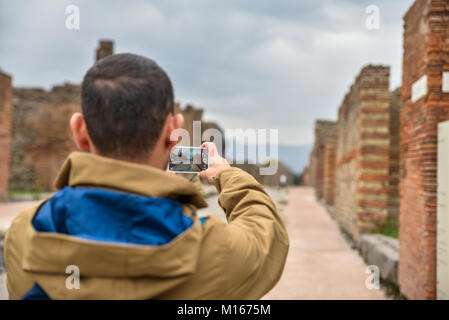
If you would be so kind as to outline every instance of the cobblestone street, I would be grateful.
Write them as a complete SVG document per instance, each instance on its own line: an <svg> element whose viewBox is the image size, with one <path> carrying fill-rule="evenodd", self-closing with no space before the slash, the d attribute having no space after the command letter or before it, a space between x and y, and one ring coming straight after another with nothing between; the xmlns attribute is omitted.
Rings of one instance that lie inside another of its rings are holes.
<svg viewBox="0 0 449 320"><path fill-rule="evenodd" d="M365 281L368 276L365 272L366 266L359 254L348 245L335 222L326 211L324 207L315 200L313 188L300 187L291 189L288 196L288 202L283 211L290 239L290 248L283 274L279 282L263 299L385 299L382 291L376 290L370 290L365 287Z"/></svg>

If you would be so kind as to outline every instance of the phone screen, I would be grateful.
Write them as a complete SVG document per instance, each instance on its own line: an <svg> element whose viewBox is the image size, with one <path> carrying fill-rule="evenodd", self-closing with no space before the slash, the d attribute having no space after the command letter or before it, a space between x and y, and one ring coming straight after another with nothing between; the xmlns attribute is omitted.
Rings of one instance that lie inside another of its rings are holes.
<svg viewBox="0 0 449 320"><path fill-rule="evenodd" d="M182 173L197 173L208 169L209 164L208 149L201 147L174 147L170 153L169 170L172 171Z"/></svg>

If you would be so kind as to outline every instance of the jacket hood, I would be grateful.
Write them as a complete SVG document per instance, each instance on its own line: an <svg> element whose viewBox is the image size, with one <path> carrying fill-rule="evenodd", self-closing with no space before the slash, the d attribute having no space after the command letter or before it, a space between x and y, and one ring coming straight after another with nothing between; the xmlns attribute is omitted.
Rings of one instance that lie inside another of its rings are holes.
<svg viewBox="0 0 449 320"><path fill-rule="evenodd" d="M123 298L140 299L151 298L184 282L195 272L201 243L202 233L201 223L195 216L196 209L207 205L199 189L187 180L154 168L106 158L86 153L76 152L71 154L62 167L55 184L59 191L51 198L34 209L34 213L30 215L25 235L24 255L22 265L23 269L36 275L37 282L50 297L67 298L94 298L99 286L110 287L111 298ZM69 265L78 266L80 273L82 290L67 290L65 286L66 270ZM127 290L117 287L118 279L125 281ZM144 290L136 289L142 287L139 283L145 283ZM88 280L95 278L94 285Z"/></svg>
<svg viewBox="0 0 449 320"><path fill-rule="evenodd" d="M207 207L207 203L202 194L200 189L196 188L195 185L185 179L175 175L170 174L162 170L148 166L117 160L83 152L73 152L65 161L55 181L55 187L59 190L67 186L88 186L105 188L152 197L161 197L175 199L182 203L192 204L198 208Z"/></svg>

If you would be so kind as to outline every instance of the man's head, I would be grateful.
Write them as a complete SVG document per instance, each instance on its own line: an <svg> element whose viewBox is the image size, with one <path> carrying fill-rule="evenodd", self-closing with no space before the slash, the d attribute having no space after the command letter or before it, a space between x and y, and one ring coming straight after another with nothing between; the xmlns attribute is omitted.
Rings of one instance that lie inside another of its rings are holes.
<svg viewBox="0 0 449 320"><path fill-rule="evenodd" d="M174 129L182 128L183 120L181 115L174 116L174 97L172 85L166 73L152 60L138 55L126 53L113 55L103 58L90 68L83 79L82 88L82 115L78 113L71 118L71 127L79 149L99 154L103 156L130 161L150 164L161 168L167 161L169 151L177 141L170 141L170 135Z"/></svg>

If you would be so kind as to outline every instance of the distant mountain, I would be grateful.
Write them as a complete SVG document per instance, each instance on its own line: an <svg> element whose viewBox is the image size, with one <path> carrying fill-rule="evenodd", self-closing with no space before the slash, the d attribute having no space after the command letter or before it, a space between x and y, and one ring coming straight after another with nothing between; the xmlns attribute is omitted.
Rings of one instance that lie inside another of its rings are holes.
<svg viewBox="0 0 449 320"><path fill-rule="evenodd" d="M278 145L278 159L293 170L296 173L301 173L303 169L308 163L310 150L311 150L311 145L301 145L297 146L293 145ZM246 143L244 147L245 148L244 157L239 157L239 159L246 158L254 159L254 156L248 157L248 147ZM226 158L231 159L232 150L230 151L227 144L226 149ZM236 148L241 148L243 147L242 143L237 142L234 148L234 154L236 153ZM236 158L234 155L234 159Z"/></svg>

